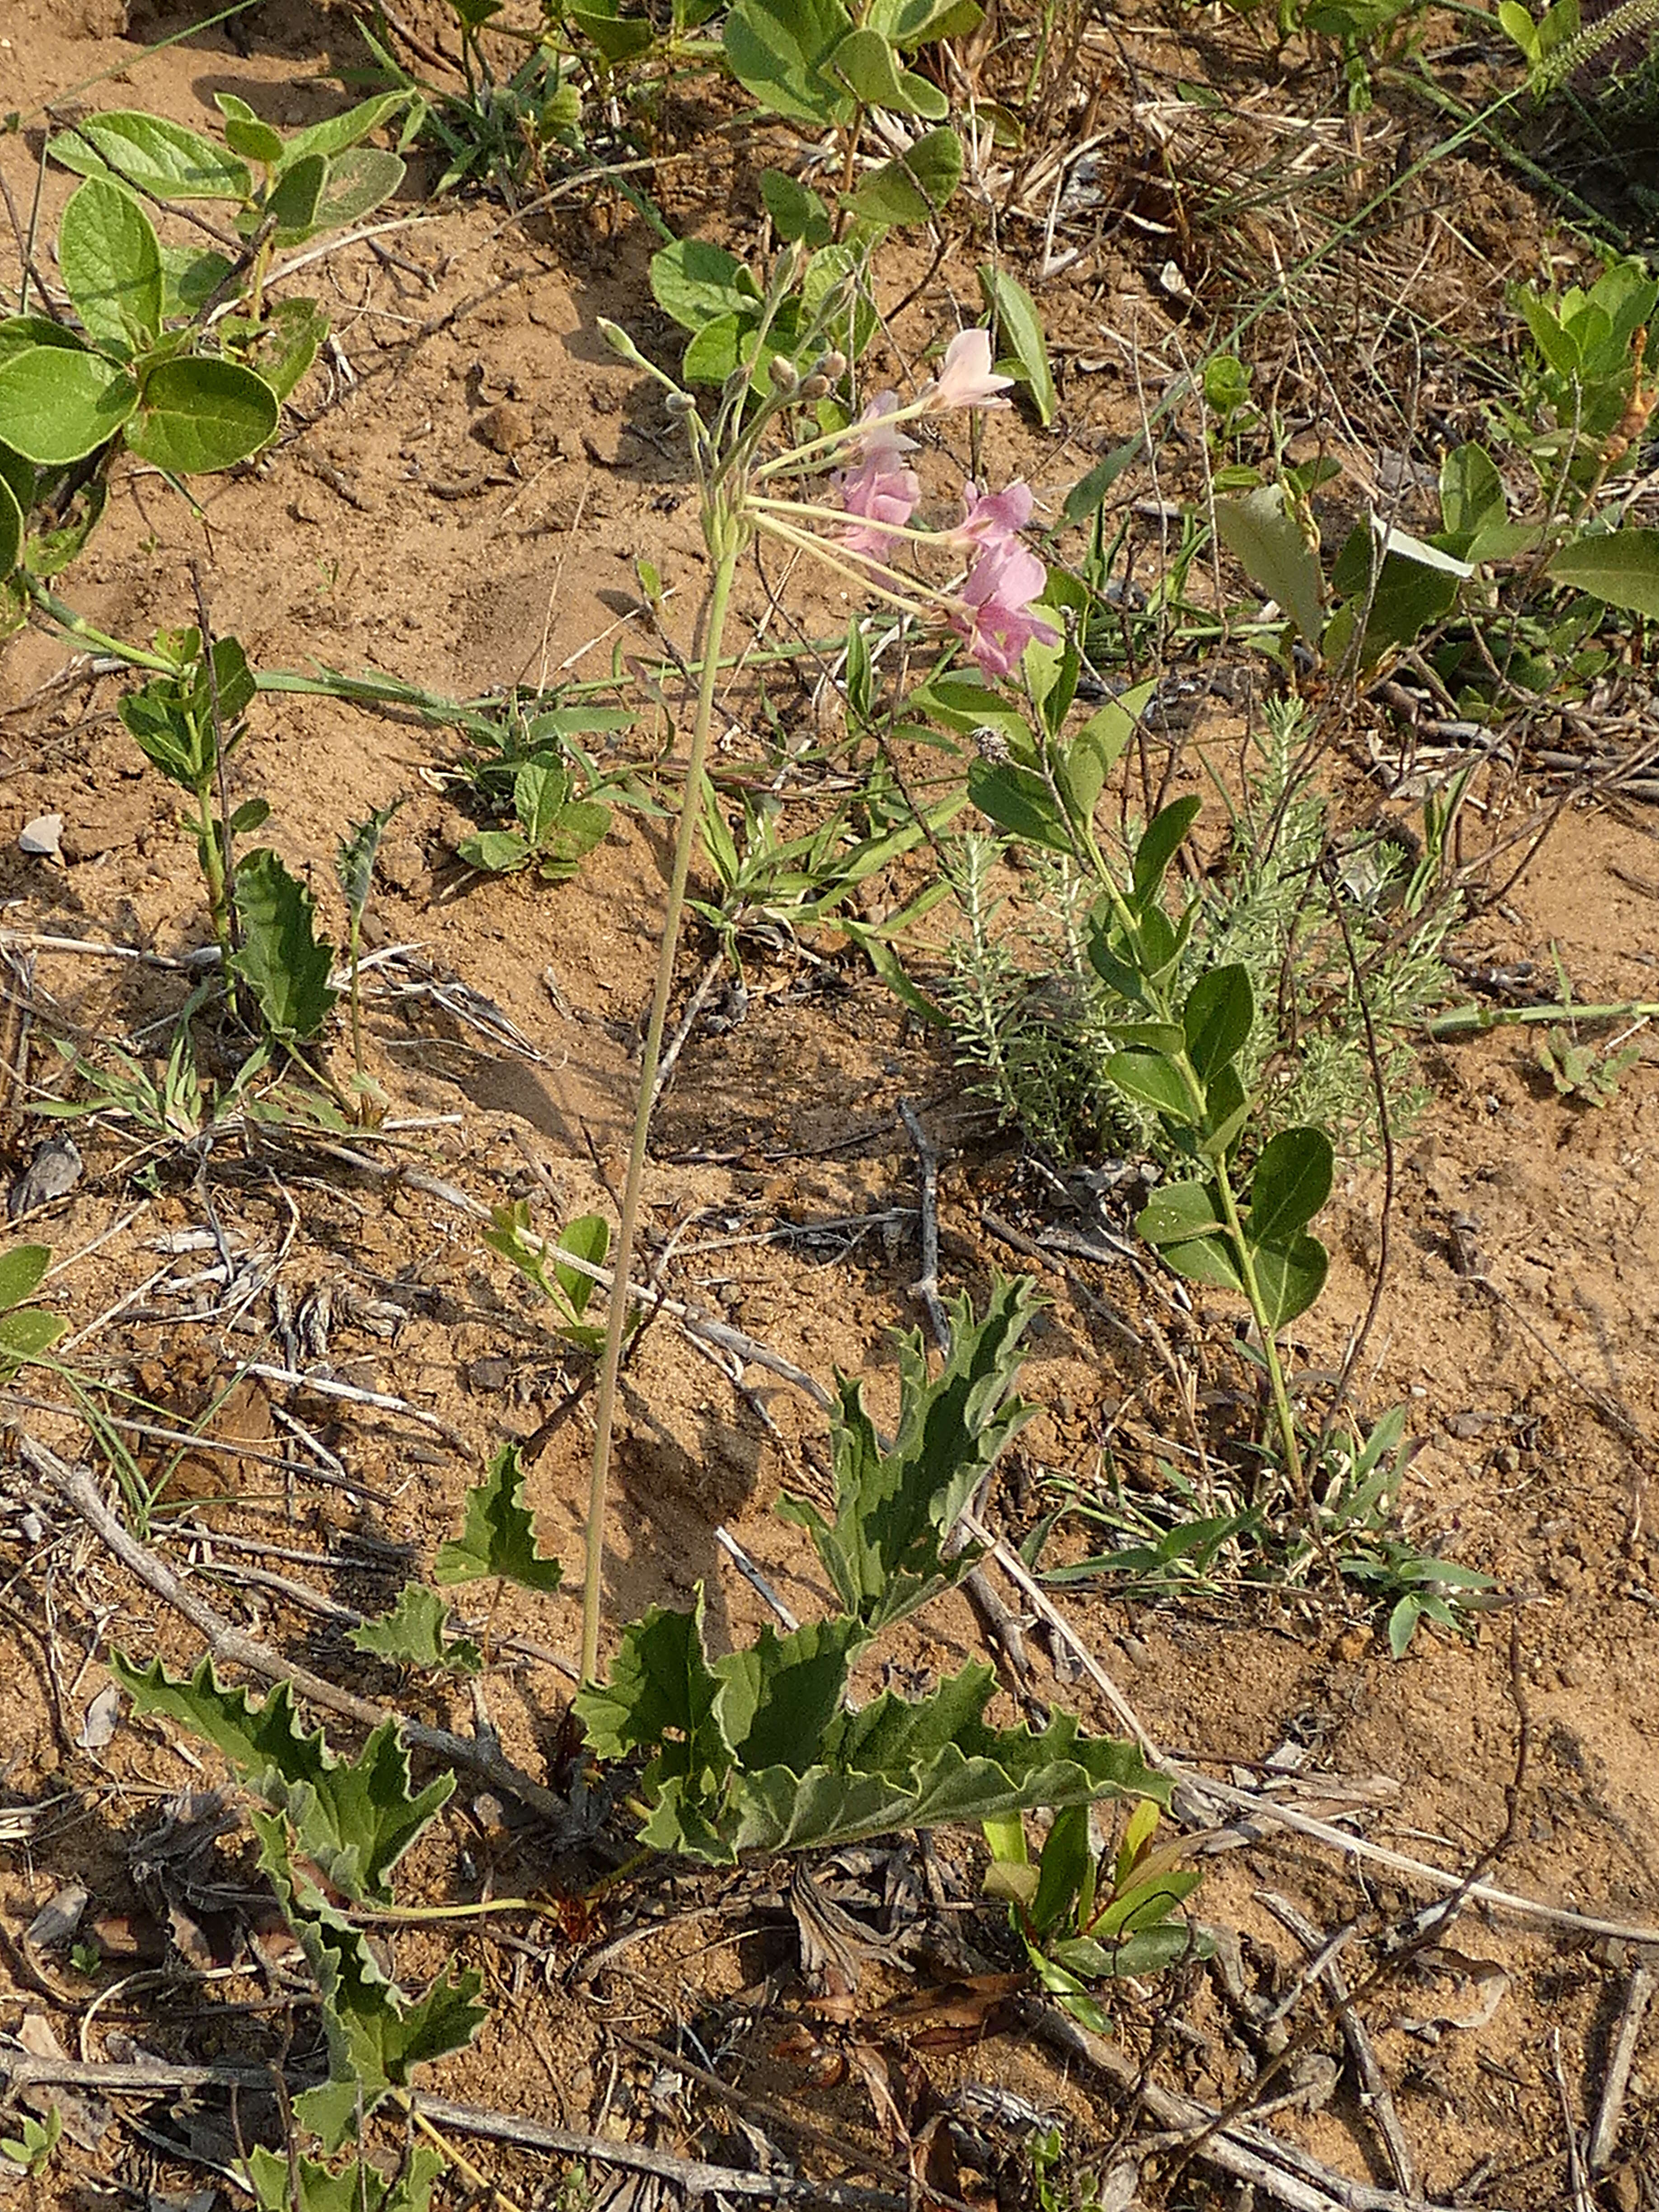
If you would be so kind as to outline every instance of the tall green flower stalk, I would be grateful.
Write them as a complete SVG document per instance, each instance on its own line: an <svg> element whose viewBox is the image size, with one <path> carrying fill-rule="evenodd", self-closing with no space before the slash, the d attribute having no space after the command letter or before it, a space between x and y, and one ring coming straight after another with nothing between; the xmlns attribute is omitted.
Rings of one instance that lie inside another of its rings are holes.
<svg viewBox="0 0 1659 2212"><path fill-rule="evenodd" d="M1006 405L984 330L960 331L946 348L937 375L907 404L891 392L876 395L856 419L848 419L835 395L849 367L828 335L848 323L854 277L825 298L793 361L775 354L757 376L778 313L799 282L805 258L798 247L780 257L772 273L752 356L728 379L712 422L704 423L691 397L641 354L619 326L601 320L600 331L615 352L663 389L669 411L686 424L711 572L702 625L701 672L622 1205L599 1381L586 1537L581 1668L584 1682L597 1682L606 1500L621 1360L627 1332L628 1291L661 1049L672 990L688 879L705 791L705 767L729 608L739 559L757 532L815 556L844 580L902 615L956 635L988 673L1006 676L1031 639L1055 641L1058 634L1030 608L1047 577L1042 563L1019 540L1032 504L1023 484L990 496L969 485L963 522L953 529L925 532L910 526L921 486L903 458L915 445L902 427L930 416ZM957 584L939 584L896 561L933 553L962 571ZM776 435L787 418L816 404L819 414L808 434ZM800 499L778 495L797 481L805 488Z"/></svg>

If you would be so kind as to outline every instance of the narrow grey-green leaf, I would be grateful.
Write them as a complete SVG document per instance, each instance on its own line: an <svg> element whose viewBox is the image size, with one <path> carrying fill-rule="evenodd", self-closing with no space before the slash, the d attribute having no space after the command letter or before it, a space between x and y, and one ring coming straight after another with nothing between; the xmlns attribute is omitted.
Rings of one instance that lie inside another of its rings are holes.
<svg viewBox="0 0 1659 2212"><path fill-rule="evenodd" d="M1293 514L1286 511L1286 491L1282 484L1263 485L1240 500L1218 499L1215 506L1217 531L1255 586L1281 608L1310 644L1317 645L1322 624L1323 587L1318 561Z"/></svg>
<svg viewBox="0 0 1659 2212"><path fill-rule="evenodd" d="M999 352L1009 353L1018 374L1029 391L1042 427L1052 424L1059 405L1042 323L1031 295L1007 270L987 264L980 266L978 278L987 307L995 317L999 336Z"/></svg>

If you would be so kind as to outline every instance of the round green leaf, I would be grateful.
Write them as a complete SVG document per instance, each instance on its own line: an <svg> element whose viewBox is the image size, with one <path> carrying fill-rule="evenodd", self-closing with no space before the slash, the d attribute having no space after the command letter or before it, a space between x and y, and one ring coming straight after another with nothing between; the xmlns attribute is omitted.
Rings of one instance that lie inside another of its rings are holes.
<svg viewBox="0 0 1659 2212"><path fill-rule="evenodd" d="M138 404L137 384L120 364L84 349L52 343L26 346L0 359L0 438L31 462L53 467L84 458L108 441Z"/></svg>
<svg viewBox="0 0 1659 2212"><path fill-rule="evenodd" d="M276 165L283 157L285 144L280 134L256 117L246 118L228 115L225 129L226 142L234 153L267 167Z"/></svg>
<svg viewBox="0 0 1659 2212"><path fill-rule="evenodd" d="M162 311L162 271L158 238L146 214L130 192L104 177L90 177L77 188L65 208L59 228L58 251L60 270L76 309L93 340L128 343L142 349L154 344L159 334Z"/></svg>
<svg viewBox="0 0 1659 2212"><path fill-rule="evenodd" d="M963 164L962 143L954 131L944 127L927 133L902 155L880 165L853 194L853 209L861 221L891 225L927 221L942 209L954 193L960 180Z"/></svg>
<svg viewBox="0 0 1659 2212"><path fill-rule="evenodd" d="M686 239L664 248L653 256L650 264L650 286L659 306L684 329L695 331L726 316L756 317L759 305L758 290L744 264L725 249L703 240Z"/></svg>
<svg viewBox="0 0 1659 2212"><path fill-rule="evenodd" d="M145 381L142 407L127 433L127 443L139 457L179 474L199 473L224 469L257 452L276 433L280 410L275 393L261 377L230 362L203 356L185 356L160 363Z"/></svg>

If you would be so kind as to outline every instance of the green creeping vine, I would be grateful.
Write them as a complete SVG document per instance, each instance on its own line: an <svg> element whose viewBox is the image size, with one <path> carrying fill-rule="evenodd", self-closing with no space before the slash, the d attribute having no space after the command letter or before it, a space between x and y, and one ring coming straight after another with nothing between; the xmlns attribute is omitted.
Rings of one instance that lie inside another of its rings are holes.
<svg viewBox="0 0 1659 2212"><path fill-rule="evenodd" d="M282 404L312 364L330 326L317 301L266 298L273 252L358 221L396 191L404 172L398 155L360 143L411 105L404 91L379 96L285 139L234 94L219 94L225 144L157 116L121 110L88 116L49 139L48 155L83 179L63 212L55 248L75 324L47 300L31 313L26 275L16 313L0 319L0 634L22 619L40 585L76 557L104 513L111 466L123 450L174 477L222 471L258 453L276 434ZM146 205L226 205L231 230L199 217L217 246L172 246L159 237Z"/></svg>

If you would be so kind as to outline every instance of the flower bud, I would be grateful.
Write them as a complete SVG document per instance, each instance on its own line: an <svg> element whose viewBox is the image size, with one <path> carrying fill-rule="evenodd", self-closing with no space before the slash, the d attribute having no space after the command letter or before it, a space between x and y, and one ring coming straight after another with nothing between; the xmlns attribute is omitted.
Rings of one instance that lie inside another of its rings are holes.
<svg viewBox="0 0 1659 2212"><path fill-rule="evenodd" d="M628 333L610 319L600 317L596 323L600 334L612 351L629 364L648 369L649 366Z"/></svg>
<svg viewBox="0 0 1659 2212"><path fill-rule="evenodd" d="M839 381L845 374L848 365L846 356L838 350L832 350L821 358L815 371L832 384Z"/></svg>
<svg viewBox="0 0 1659 2212"><path fill-rule="evenodd" d="M695 402L691 396L682 391L676 390L666 395L664 403L665 413L676 419L683 419L695 410Z"/></svg>
<svg viewBox="0 0 1659 2212"><path fill-rule="evenodd" d="M832 387L829 378L822 373L816 372L805 379L800 386L799 396L804 400L814 401L828 396Z"/></svg>
<svg viewBox="0 0 1659 2212"><path fill-rule="evenodd" d="M769 379L775 390L782 394L792 394L799 389L800 380L799 373L793 363L781 354L774 354L769 364Z"/></svg>

